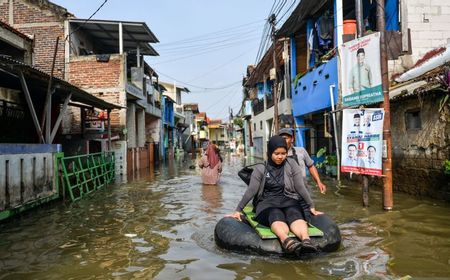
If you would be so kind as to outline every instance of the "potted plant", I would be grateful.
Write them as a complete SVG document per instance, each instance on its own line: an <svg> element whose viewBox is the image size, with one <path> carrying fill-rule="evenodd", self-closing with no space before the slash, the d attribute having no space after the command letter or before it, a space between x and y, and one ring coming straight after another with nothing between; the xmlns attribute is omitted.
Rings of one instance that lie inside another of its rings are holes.
<svg viewBox="0 0 450 280"><path fill-rule="evenodd" d="M326 157L324 157L324 156L326 152L326 147L321 147L323 148L319 149L317 153L316 152L317 163L315 164L316 168L322 172L323 173L325 173L326 163Z"/></svg>
<svg viewBox="0 0 450 280"><path fill-rule="evenodd" d="M326 155L327 168L328 167L330 172L329 173L333 176L337 176L337 158L336 154Z"/></svg>

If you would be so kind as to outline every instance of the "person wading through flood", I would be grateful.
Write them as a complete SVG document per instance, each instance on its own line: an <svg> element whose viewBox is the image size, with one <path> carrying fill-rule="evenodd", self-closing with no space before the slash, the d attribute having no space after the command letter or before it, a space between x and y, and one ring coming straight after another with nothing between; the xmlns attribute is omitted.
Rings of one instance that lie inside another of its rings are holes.
<svg viewBox="0 0 450 280"><path fill-rule="evenodd" d="M283 128L279 130L278 135L282 136L285 140L287 144L288 150L288 157L292 157L300 166L302 170L302 174L304 179L305 185L308 187L306 175L306 167L307 167L312 177L316 183L321 193L324 194L326 193L326 185L322 183L317 169L315 166L313 161L308 153L305 148L301 147L295 147L293 144L295 141L293 129L289 128Z"/></svg>
<svg viewBox="0 0 450 280"><path fill-rule="evenodd" d="M201 169L202 167L202 180L203 184L210 185L215 185L218 183L222 170L222 159L219 153L218 149L215 145L210 143L207 147L198 164Z"/></svg>
<svg viewBox="0 0 450 280"><path fill-rule="evenodd" d="M308 234L307 224L299 200L305 200L309 206L311 214L318 215L323 213L315 210L314 204L304 183L300 166L296 163L294 159L287 157L287 145L285 140L280 136L277 135L270 138L268 145L268 159L267 166L260 164L255 166L251 176L250 184L238 205L235 212L227 216L241 220L242 210L251 199L253 199L255 218L260 224L271 228L272 232L279 238L283 249L286 253L295 253L299 255L304 252L314 252L318 250L312 243ZM288 236L289 231L293 232L302 242Z"/></svg>

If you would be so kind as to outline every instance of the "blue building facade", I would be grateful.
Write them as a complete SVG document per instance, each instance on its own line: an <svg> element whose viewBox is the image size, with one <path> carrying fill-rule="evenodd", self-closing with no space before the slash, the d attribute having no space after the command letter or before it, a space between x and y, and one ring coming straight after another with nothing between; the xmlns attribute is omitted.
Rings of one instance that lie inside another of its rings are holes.
<svg viewBox="0 0 450 280"><path fill-rule="evenodd" d="M175 135L174 102L171 98L167 96L163 96L161 104L162 110L162 123L161 121L162 126L161 131L163 132L161 137L162 137L160 146L162 158L167 159L170 153L173 148L173 143Z"/></svg>
<svg viewBox="0 0 450 280"><path fill-rule="evenodd" d="M331 100L337 105L339 99L338 52L339 44L354 39L357 34L341 34L338 27L348 20L355 20L355 10L354 1L322 0L317 1L309 0L302 0L290 17L280 29L277 36L290 38L290 68L293 115L296 123L296 145L305 147L313 154L319 149L324 146L332 150L334 145L329 133L334 134L330 116L328 118L326 113L331 111ZM399 0L385 0L386 30L397 32L399 28ZM363 0L363 17L366 31L376 32L376 1Z"/></svg>

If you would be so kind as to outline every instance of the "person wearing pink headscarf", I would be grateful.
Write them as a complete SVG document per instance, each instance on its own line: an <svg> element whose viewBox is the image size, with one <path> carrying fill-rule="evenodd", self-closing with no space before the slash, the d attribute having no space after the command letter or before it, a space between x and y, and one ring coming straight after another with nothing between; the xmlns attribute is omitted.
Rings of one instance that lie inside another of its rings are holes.
<svg viewBox="0 0 450 280"><path fill-rule="evenodd" d="M222 160L217 148L214 144L209 144L206 148L206 150L203 155L198 164L201 169L202 167L202 178L203 184L214 185L218 183L222 170Z"/></svg>

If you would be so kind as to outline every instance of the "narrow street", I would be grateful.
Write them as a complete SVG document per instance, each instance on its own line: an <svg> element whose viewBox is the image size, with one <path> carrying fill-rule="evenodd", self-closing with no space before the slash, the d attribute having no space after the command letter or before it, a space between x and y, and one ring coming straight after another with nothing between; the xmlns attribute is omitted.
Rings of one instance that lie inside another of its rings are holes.
<svg viewBox="0 0 450 280"><path fill-rule="evenodd" d="M318 209L332 216L340 227L343 239L342 247L338 252L320 255L308 260L292 260L275 257L240 254L221 250L216 247L214 241L214 226L219 219L234 209L245 189L245 185L236 175L245 159L227 155L223 174L218 186L202 185L198 169L188 169L193 162L178 160L157 168L133 182L123 185L114 185L95 193L88 198L72 204L58 202L27 213L0 226L0 265L2 269L1 279L241 279L340 279L348 277L354 279L396 279L411 274L414 266L414 277L446 278L450 274L449 265L450 247L447 240L450 233L449 206L436 201L415 199L406 195L396 194L395 199L398 210L387 213L382 210L381 190L371 190L370 197L371 205L368 209L361 206L361 191L359 187L343 187L338 191L331 180L325 180L329 190L326 195L320 195L315 188L313 194Z"/></svg>

